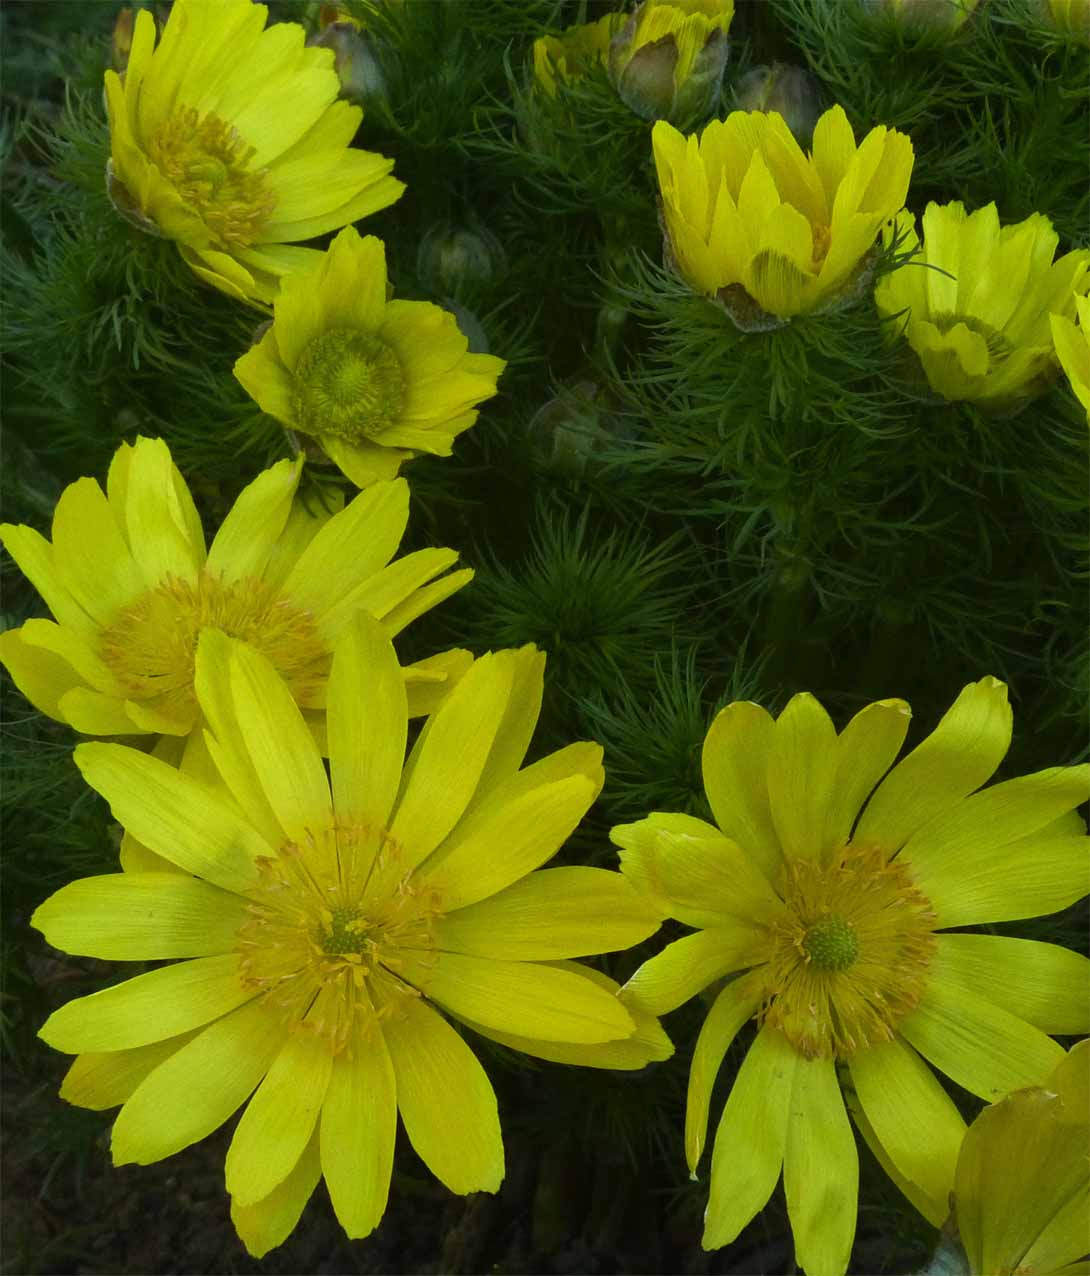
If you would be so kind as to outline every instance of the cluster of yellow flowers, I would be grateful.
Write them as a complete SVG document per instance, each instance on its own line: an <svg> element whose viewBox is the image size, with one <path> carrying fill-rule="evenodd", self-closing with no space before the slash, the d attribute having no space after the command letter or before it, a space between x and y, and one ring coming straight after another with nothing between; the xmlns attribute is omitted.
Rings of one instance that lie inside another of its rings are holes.
<svg viewBox="0 0 1090 1276"><path fill-rule="evenodd" d="M505 1162L495 1093L457 1025L546 1061L635 1070L674 1051L657 1019L709 987L715 994L691 1061L684 1152L695 1174L705 1144L713 1084L729 1045L750 1019L758 1026L715 1133L704 1245L733 1240L783 1178L799 1262L811 1276L845 1272L856 1226L858 1160L852 1122L896 1181L932 1223L947 1219L951 1191L974 1272L1051 1271L1081 1255L1090 1177L1079 1141L1087 1116L1086 1043L1067 1054L1049 1035L1090 1032L1086 958L1058 946L963 929L1060 910L1086 892L1088 766L1057 768L988 786L1012 739L1006 688L992 677L967 686L933 732L895 765L911 719L903 700L868 704L839 732L813 696L797 695L775 720L755 703L730 703L713 721L703 748L703 778L715 824L664 811L613 829L621 870L544 866L594 803L604 779L600 746L583 741L527 763L542 697L545 656L530 646L476 657L456 649L402 668L391 639L472 578L447 548L398 555L410 493L396 469L414 450L444 453L494 389L502 361L470 353L451 316L431 304L388 300L383 244L345 228L323 255L287 243L335 229L397 197L389 162L348 147L360 113L337 101L330 56L248 0L177 0L157 48L151 14L138 14L126 78L107 72L115 199L177 241L194 271L228 293L273 304L273 323L235 371L262 407L317 442L363 490L341 508L309 510L296 498L302 459L278 462L245 487L209 545L188 487L161 440L120 447L105 484L82 478L60 496L49 541L27 527L4 525L0 537L53 613L0 636L0 658L38 709L88 735L126 738L79 744L75 762L125 831L119 873L73 881L40 906L32 921L58 949L108 960L166 963L56 1010L41 1031L49 1045L75 1056L60 1093L74 1105L120 1109L111 1136L115 1164L156 1162L207 1136L241 1111L225 1162L233 1221L248 1250L259 1257L288 1237L321 1178L349 1236L370 1234L386 1210L398 1117L420 1157L452 1192L497 1191ZM878 128L857 149L843 112L833 109L804 158L778 116L734 115L687 140L660 122L654 138L673 260L695 289L714 297L739 287L763 310L785 318L836 300L905 196L912 154L907 138ZM909 312L909 338L934 378L974 377L996 398L1043 370L1042 315L1065 317L1086 256L1047 267L1055 240L1041 218L1001 231L992 209L969 218L956 206L924 216L929 252L944 271L976 253L966 285L930 269L918 294L892 275L881 305ZM693 928L618 984L574 959L632 947L669 917ZM969 1130L929 1064L993 1106ZM712 0L676 0L681 68L685 34L717 22ZM1033 266L1033 288L1000 316L997 279ZM645 6L627 25L659 32ZM1016 1160L1026 1174L1013 1209ZM406 758L412 716L424 719Z"/></svg>

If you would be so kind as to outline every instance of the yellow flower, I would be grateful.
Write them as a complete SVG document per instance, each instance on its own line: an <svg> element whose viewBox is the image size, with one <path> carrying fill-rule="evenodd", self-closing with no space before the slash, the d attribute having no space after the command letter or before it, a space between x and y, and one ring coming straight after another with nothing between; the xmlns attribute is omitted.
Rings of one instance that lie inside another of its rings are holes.
<svg viewBox="0 0 1090 1276"><path fill-rule="evenodd" d="M728 53L727 34L734 12L734 0L642 0L612 41L609 57L609 75L623 102L644 119L670 119L678 121L709 113L717 104Z"/></svg>
<svg viewBox="0 0 1090 1276"><path fill-rule="evenodd" d="M259 1257L290 1234L319 1178L324 1176L336 1215L350 1237L366 1236L382 1218L389 1185L398 1111L411 1143L435 1175L454 1192L497 1191L505 1159L493 1090L471 1049L439 1010L481 1034L529 1052L585 1065L634 1068L670 1054L671 1047L654 1018L625 1010L610 980L567 959L637 943L658 928L658 916L619 874L583 866L538 870L574 829L603 783L598 745L577 743L522 767L541 702L544 657L531 648L482 656L426 723L404 768L408 705L396 655L377 623L362 614L337 641L329 682L329 776L288 686L258 651L213 629L202 635L197 656L197 691L221 784L202 783L137 750L103 742L80 745L76 763L126 829L165 858L171 871L109 875L75 881L44 902L31 920L55 947L108 960L170 962L56 1010L40 1033L56 1049L77 1055L60 1091L68 1101L97 1110L123 1104L112 1131L114 1163L159 1161L213 1132L245 1105L225 1160L233 1220L248 1249Z"/></svg>
<svg viewBox="0 0 1090 1276"><path fill-rule="evenodd" d="M408 487L402 479L376 485L337 512L309 511L295 499L300 463L281 460L244 488L207 550L199 515L164 442L143 438L118 450L110 467L106 495L93 479L80 479L62 492L53 519L52 544L30 527L0 524L0 540L42 596L56 619L33 619L0 635L0 657L20 689L39 710L89 735L160 733L186 737L200 720L193 682L196 645L202 631L213 628L250 642L271 661L320 730L333 642L360 611L378 617L391 636L472 578L469 569L440 576L458 557L450 549L426 549L392 561L408 520ZM456 675L463 653L448 653L405 672L420 686L422 712L448 672Z"/></svg>
<svg viewBox="0 0 1090 1276"><path fill-rule="evenodd" d="M713 120L699 136L685 137L664 121L654 125L653 144L664 215L668 259L691 288L721 302L741 326L768 326L768 315L784 319L838 303L848 297L882 225L903 206L913 163L913 149L907 136L884 127L873 128L858 148L843 109L836 105L821 117L815 128L811 155L804 155L779 113L733 112L725 121Z"/></svg>
<svg viewBox="0 0 1090 1276"><path fill-rule="evenodd" d="M898 316L898 324L921 363L932 390L949 400L968 400L994 407L1008 407L1047 388L1055 368L1049 315L1074 316L1076 296L1090 289L1090 250L1074 250L1053 262L1058 237L1046 215L1036 213L1019 223L1001 228L994 203L967 216L960 201L944 205L929 203L922 218L924 239L920 257L881 279L875 290L876 305L884 316ZM911 214L903 214L907 249L919 246Z"/></svg>
<svg viewBox="0 0 1090 1276"><path fill-rule="evenodd" d="M1060 32L1071 37L1075 41L1082 44L1090 44L1090 0L1044 0L1044 5L1052 25Z"/></svg>
<svg viewBox="0 0 1090 1276"><path fill-rule="evenodd" d="M389 175L393 161L349 146L362 118L359 108L337 101L340 86L330 50L304 47L303 27L281 22L264 31L267 8L250 0L175 0L157 48L154 21L148 9L138 13L124 79L111 69L104 76L111 131L110 190L117 207L147 229L177 241L182 256L198 276L235 298L268 302L276 295L280 277L309 264L315 252L290 245L332 231L389 205L400 196L404 185Z"/></svg>
<svg viewBox="0 0 1090 1276"><path fill-rule="evenodd" d="M606 67L609 59L610 42L627 20L624 13L609 13L596 22L570 27L557 36L547 35L536 39L533 48L533 60L535 79L549 97L556 97L558 79L565 82L582 78L595 66Z"/></svg>
<svg viewBox="0 0 1090 1276"><path fill-rule="evenodd" d="M1087 1264L1077 1262L1087 1254L1090 1213L1090 1160L1086 1151L1090 1121L1090 1042L1084 1040L1071 1049L1041 1086L1019 1090L984 1110L969 1127L958 1160L954 1192L955 1218L972 1276L1057 1276L1086 1271Z"/></svg>
<svg viewBox="0 0 1090 1276"><path fill-rule="evenodd" d="M476 405L493 395L505 361L490 355L472 353L452 314L428 302L388 300L384 244L374 237L361 238L352 227L342 231L312 270L302 270L286 280L275 303L273 324L253 349L236 361L234 374L262 409L288 426L315 439L330 458L360 487L396 474L402 462L417 451L449 456L454 438L477 420Z"/></svg>
<svg viewBox="0 0 1090 1276"><path fill-rule="evenodd" d="M1049 314L1051 330L1056 355L1067 376L1075 395L1086 411L1090 422L1090 299L1083 296L1076 298L1076 308L1079 320L1078 326L1069 318L1060 314Z"/></svg>
<svg viewBox="0 0 1090 1276"><path fill-rule="evenodd" d="M1010 745L1011 717L1004 684L987 677L966 687L931 735L891 769L911 719L904 701L884 700L863 708L839 735L821 705L809 694L796 695L776 720L754 703L732 703L713 721L703 749L704 784L718 827L686 815L660 813L613 830L625 875L657 901L662 912L698 929L641 966L621 994L626 1004L657 1015L671 1010L724 976L731 977L716 997L694 1048L689 1084L684 1147L694 1173L704 1149L712 1087L728 1046L745 1022L756 1015L760 1026L728 1097L714 1145L703 1245L712 1249L730 1242L764 1205L782 1171L798 1262L810 1276L838 1276L846 1270L856 1224L858 1160L840 1083L850 1087L856 1123L880 1159L932 1223L943 1223L965 1123L924 1059L988 1101L1047 1077L1064 1052L1046 1033L1083 1033L1090 1027L1086 958L1056 945L950 929L1043 914L1065 907L1087 891L1087 837L1075 808L1087 798L1090 767L1055 768L983 789Z"/></svg>

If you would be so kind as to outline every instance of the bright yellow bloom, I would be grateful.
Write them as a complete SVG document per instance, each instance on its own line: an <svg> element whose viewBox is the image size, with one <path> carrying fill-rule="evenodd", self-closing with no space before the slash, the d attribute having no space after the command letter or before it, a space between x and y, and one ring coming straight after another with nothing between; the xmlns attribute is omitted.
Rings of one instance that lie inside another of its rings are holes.
<svg viewBox="0 0 1090 1276"><path fill-rule="evenodd" d="M1067 376L1073 391L1086 411L1090 424L1090 297L1077 297L1075 303L1079 321L1078 327L1069 317L1055 313L1050 315L1051 332L1056 355Z"/></svg>
<svg viewBox="0 0 1090 1276"><path fill-rule="evenodd" d="M983 1111L969 1127L958 1160L954 1192L955 1219L972 1276L1074 1276L1087 1271L1087 1263L1079 1263L1090 1247L1090 1158L1087 1151L1090 1122L1090 1043L1085 1040L1073 1047L1041 1086L1017 1091Z"/></svg>
<svg viewBox="0 0 1090 1276"><path fill-rule="evenodd" d="M834 305L853 295L864 261L884 223L903 206L913 164L913 148L907 136L882 126L871 130L858 148L843 109L837 105L822 115L815 128L811 155L804 154L779 113L733 112L725 121L713 120L699 136L685 137L664 121L653 126L653 146L665 220L667 257L683 279L696 291L720 301L741 326L768 326L768 315L784 318Z"/></svg>
<svg viewBox="0 0 1090 1276"><path fill-rule="evenodd" d="M336 1213L350 1237L366 1236L383 1217L390 1179L398 1111L412 1146L452 1192L496 1191L504 1174L504 1156L495 1098L484 1069L438 1008L478 1033L531 1053L586 1065L636 1068L672 1050L654 1018L624 1008L611 981L567 959L638 943L659 926L658 915L619 874L583 866L538 870L572 832L603 784L600 747L581 742L522 767L540 708L544 657L531 647L480 657L428 720L406 764L407 701L396 654L377 622L362 614L335 645L328 695L329 775L288 685L258 651L213 629L201 635L195 682L220 783L203 783L135 749L101 742L80 745L75 761L126 829L169 862L167 871L79 879L47 900L31 919L56 948L109 960L171 962L58 1009L40 1031L50 1046L77 1055L60 1091L70 1102L97 1109L123 1104L111 1133L114 1163L153 1163L212 1133L246 1104L226 1157L226 1179L236 1229L258 1257L285 1239L323 1175Z"/></svg>
<svg viewBox="0 0 1090 1276"><path fill-rule="evenodd" d="M305 30L296 23L278 23L264 31L267 7L247 0L175 0L157 48L154 19L147 9L138 13L124 79L111 69L104 75L111 130L110 192L120 210L151 231L176 240L183 257L201 279L237 298L267 302L275 297L281 277L312 262L314 250L288 246L349 224L396 201L405 187L389 175L394 161L349 146L362 118L359 108L337 101L340 86L330 50L304 47Z"/></svg>
<svg viewBox="0 0 1090 1276"><path fill-rule="evenodd" d="M0 540L42 596L55 619L33 619L0 635L0 657L20 689L39 710L89 735L154 733L186 737L200 720L193 682L196 644L202 632L213 628L250 642L271 661L320 730L333 642L360 611L376 616L391 636L473 578L470 569L442 575L458 556L450 549L426 549L392 561L408 520L408 487L402 479L376 485L337 512L306 509L295 497L301 463L281 460L244 488L207 550L199 516L164 441L143 438L118 450L110 467L106 495L94 479L80 479L62 492L53 519L52 544L30 527L0 524ZM434 705L434 690L460 665L461 653L449 653L405 672L419 687L421 712Z"/></svg>
<svg viewBox="0 0 1090 1276"><path fill-rule="evenodd" d="M1077 42L1083 44L1090 44L1090 0L1044 0L1045 8L1053 26L1062 33L1068 35Z"/></svg>
<svg viewBox="0 0 1090 1276"><path fill-rule="evenodd" d="M679 121L700 114L706 115L717 103L728 52L727 33L734 13L734 0L643 0L612 41L609 58L609 75L623 102L644 119L668 119Z"/></svg>
<svg viewBox="0 0 1090 1276"><path fill-rule="evenodd" d="M235 364L234 374L262 409L293 429L316 439L327 455L360 487L396 474L401 464L415 452L450 455L454 438L477 420L476 405L493 395L505 361L490 355L468 353L468 343L452 314L429 302L388 300L384 244L374 237L361 238L353 228L342 231L312 269L302 270L286 280L274 305L274 322L259 342Z"/></svg>
<svg viewBox="0 0 1090 1276"><path fill-rule="evenodd" d="M595 22L571 27L556 36L548 35L538 38L533 45L533 61L535 78L549 97L555 97L557 90L557 78L565 82L582 78L595 66L607 67L611 40L626 22L626 15L622 13L610 13Z"/></svg>
<svg viewBox="0 0 1090 1276"><path fill-rule="evenodd" d="M713 721L703 749L704 784L718 827L686 815L660 813L613 830L625 875L656 899L663 913L698 929L640 967L621 993L626 1004L656 1015L670 1011L725 975L730 977L716 998L694 1047L684 1143L694 1173L705 1144L712 1087L728 1046L746 1021L755 1016L761 1026L732 1087L715 1139L703 1245L712 1249L730 1242L764 1205L782 1171L798 1262L810 1276L840 1276L846 1269L856 1224L858 1160L840 1083L848 1082L856 1124L921 1212L938 1226L945 1220L964 1123L924 1058L970 1092L989 1100L1046 1078L1064 1053L1046 1033L1083 1033L1090 1027L1086 958L1056 945L950 929L1043 914L1065 907L1087 891L1088 838L1075 808L1087 798L1090 767L1054 768L977 791L993 774L1010 745L1011 716L1004 684L989 677L966 687L932 734L892 769L911 717L903 700L879 701L861 710L840 734L812 695L796 695L776 720L754 703L732 703Z"/></svg>
<svg viewBox="0 0 1090 1276"><path fill-rule="evenodd" d="M960 201L944 205L929 203L922 218L923 238L921 256L883 278L875 288L875 302L883 316L901 316L897 322L920 361L932 390L949 400L970 400L995 407L1007 407L1047 389L1055 369L1050 314L1074 317L1076 296L1090 289L1090 250L1074 250L1053 262L1058 237L1046 215L1036 213L1019 223L1001 228L994 203L967 216ZM906 213L901 219L906 249L920 246L913 217Z"/></svg>

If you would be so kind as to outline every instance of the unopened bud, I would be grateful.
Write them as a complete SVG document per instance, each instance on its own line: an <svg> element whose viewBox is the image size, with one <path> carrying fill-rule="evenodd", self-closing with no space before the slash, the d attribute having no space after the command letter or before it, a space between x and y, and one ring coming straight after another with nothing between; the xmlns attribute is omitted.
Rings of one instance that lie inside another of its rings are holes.
<svg viewBox="0 0 1090 1276"><path fill-rule="evenodd" d="M952 34L963 25L980 0L862 0L862 4L868 12L888 20L904 32L915 35L930 34Z"/></svg>
<svg viewBox="0 0 1090 1276"><path fill-rule="evenodd" d="M776 112L781 115L801 147L808 148L821 110L819 86L809 73L798 67L777 63L770 66L755 66L737 81L734 92L736 109L748 111Z"/></svg>
<svg viewBox="0 0 1090 1276"><path fill-rule="evenodd" d="M131 49L134 27L134 11L128 7L120 9L113 29L111 59L113 68L120 74L124 72L127 67Z"/></svg>
<svg viewBox="0 0 1090 1276"><path fill-rule="evenodd" d="M420 242L417 258L417 276L434 295L449 295L457 298L472 293L493 281L506 267L506 255L501 243L490 231L479 225L471 229L447 224L440 224L430 229Z"/></svg>
<svg viewBox="0 0 1090 1276"><path fill-rule="evenodd" d="M311 37L307 43L313 47L329 48L334 52L335 69L341 84L341 97L360 105L385 98L387 91L385 75L375 53L373 42L353 21L336 21L324 26L318 35Z"/></svg>
<svg viewBox="0 0 1090 1276"><path fill-rule="evenodd" d="M643 0L613 39L610 48L609 75L620 97L631 110L644 119L666 119L676 124L691 123L711 113L718 104L728 53L727 33L733 13L733 0Z"/></svg>

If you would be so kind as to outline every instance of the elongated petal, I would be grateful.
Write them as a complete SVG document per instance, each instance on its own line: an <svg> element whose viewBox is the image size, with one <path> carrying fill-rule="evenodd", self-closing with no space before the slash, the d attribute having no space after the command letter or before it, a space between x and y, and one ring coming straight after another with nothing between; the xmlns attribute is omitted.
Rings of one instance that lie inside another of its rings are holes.
<svg viewBox="0 0 1090 1276"><path fill-rule="evenodd" d="M738 846L703 821L690 816L655 812L644 820L612 828L610 838L620 848L621 869L625 876L659 905L664 913L692 926L713 928L732 919L757 920L773 911L779 902L767 879Z"/></svg>
<svg viewBox="0 0 1090 1276"><path fill-rule="evenodd" d="M888 700L872 703L856 714L839 735L836 747L836 775L827 815L825 844L833 848L847 843L861 808L872 791L893 763L903 743L911 718L910 706L903 700Z"/></svg>
<svg viewBox="0 0 1090 1276"><path fill-rule="evenodd" d="M369 1235L381 1220L388 1199L397 1123L397 1096L394 1069L384 1037L377 1029L355 1048L352 1057L338 1056L334 1061L322 1113L320 1129L322 1171L339 1222L351 1239Z"/></svg>
<svg viewBox="0 0 1090 1276"><path fill-rule="evenodd" d="M795 1245L796 1263L810 1276L841 1276L847 1272L857 1221L859 1165L854 1136L844 1104L833 1058L800 1059L797 1064L784 1157L784 1187Z"/></svg>
<svg viewBox="0 0 1090 1276"><path fill-rule="evenodd" d="M225 581L239 580L247 576L260 577L287 522L302 470L301 461L282 460L263 472L242 491L218 530L208 554L207 570Z"/></svg>
<svg viewBox="0 0 1090 1276"><path fill-rule="evenodd" d="M803 693L793 697L776 721L767 774L769 801L779 841L785 853L794 858L819 859L827 848L823 844L837 763L836 733L828 714L813 696Z"/></svg>
<svg viewBox="0 0 1090 1276"><path fill-rule="evenodd" d="M749 967L759 960L762 953L759 931L741 922L733 922L729 925L700 931L677 940L642 965L625 985L625 998L653 1014L664 1014L678 1007L723 975Z"/></svg>
<svg viewBox="0 0 1090 1276"><path fill-rule="evenodd" d="M483 1068L455 1030L432 1008L419 999L398 998L392 1012L381 1024L396 1076L398 1107L412 1146L437 1178L453 1192L497 1191L504 1175L504 1154L495 1095Z"/></svg>
<svg viewBox="0 0 1090 1276"><path fill-rule="evenodd" d="M1047 1035L1010 1012L934 975L918 1008L899 1025L902 1035L928 1060L969 1091L991 1102L1022 1086L1041 1084L1063 1056L1062 1048Z"/></svg>
<svg viewBox="0 0 1090 1276"><path fill-rule="evenodd" d="M291 1171L268 1196L250 1205L242 1205L233 1197L231 1203L231 1220L250 1256L259 1259L284 1242L295 1228L321 1176L318 1136L315 1132Z"/></svg>
<svg viewBox="0 0 1090 1276"><path fill-rule="evenodd" d="M983 934L940 934L932 967L933 977L947 987L960 989L992 1002L1047 1033L1082 1035L1090 1033L1090 961L1081 954L1055 944Z"/></svg>
<svg viewBox="0 0 1090 1276"><path fill-rule="evenodd" d="M42 535L29 526L6 524L0 524L0 541L24 574L42 597L55 619L62 625L83 634L94 631L97 623L67 589L56 566L54 548Z"/></svg>
<svg viewBox="0 0 1090 1276"><path fill-rule="evenodd" d="M25 641L22 629L26 626L0 633L0 662L5 666L19 690L39 711L56 720L64 720L59 701L72 689L82 685L83 680L67 659Z"/></svg>
<svg viewBox="0 0 1090 1276"><path fill-rule="evenodd" d="M333 803L338 820L379 829L387 827L401 777L405 754L408 717L405 683L395 651L376 620L362 613L336 645L329 679L327 720Z"/></svg>
<svg viewBox="0 0 1090 1276"><path fill-rule="evenodd" d="M438 947L480 957L522 961L561 959L627 948L651 935L661 925L658 915L620 874L591 867L564 867L537 871L495 895L441 918L436 931Z"/></svg>
<svg viewBox="0 0 1090 1276"><path fill-rule="evenodd" d="M786 1146L795 1076L800 1057L779 1031L768 1025L762 1028L743 1061L720 1120L713 1149L710 1191L702 1243L706 1250L718 1248L732 1241L767 1201L780 1175Z"/></svg>
<svg viewBox="0 0 1090 1276"><path fill-rule="evenodd" d="M777 875L782 861L782 851L769 807L767 773L774 732L774 721L760 706L747 702L736 702L723 709L712 723L703 746L702 761L704 784L717 823L725 835L738 844L769 877Z"/></svg>
<svg viewBox="0 0 1090 1276"><path fill-rule="evenodd" d="M252 1205L269 1195L289 1175L308 1144L317 1121L330 1078L332 1055L327 1041L307 1027L305 1020L302 1028L289 1037L273 1061L237 1125L225 1162L226 1188L239 1205Z"/></svg>
<svg viewBox="0 0 1090 1276"><path fill-rule="evenodd" d="M53 563L62 586L99 625L110 625L121 611L153 583L146 580L121 534L115 514L98 484L85 477L64 489L57 503L53 524Z"/></svg>
<svg viewBox="0 0 1090 1276"><path fill-rule="evenodd" d="M927 1206L926 1215L937 1227L947 1218L958 1152L966 1127L955 1105L924 1062L907 1044L897 1038L886 1044L852 1055L848 1064L857 1099L876 1140L897 1171L920 1191L919 1204Z"/></svg>
<svg viewBox="0 0 1090 1276"><path fill-rule="evenodd" d="M78 1055L72 1063L61 1084L59 1096L74 1105L94 1110L104 1110L123 1104L150 1073L194 1036L189 1032L140 1047L120 1051L90 1052Z"/></svg>
<svg viewBox="0 0 1090 1276"><path fill-rule="evenodd" d="M688 1083L685 1126L685 1144L686 1158L691 1175L695 1176L705 1143L712 1092L725 1054L742 1026L756 1011L760 998L749 991L747 985L739 981L730 981L719 993L701 1028L693 1052Z"/></svg>
<svg viewBox="0 0 1090 1276"><path fill-rule="evenodd" d="M185 870L228 890L245 891L256 879L255 858L269 853L269 846L240 815L207 785L140 751L113 744L89 743L76 747L75 760L88 784L107 799L114 817L139 841Z"/></svg>
<svg viewBox="0 0 1090 1276"><path fill-rule="evenodd" d="M522 765L540 714L544 685L545 653L530 644L516 650L503 653L511 666L512 674L511 694L502 720L497 731L488 759L482 771L478 789L478 799L486 797L492 789L515 773Z"/></svg>
<svg viewBox="0 0 1090 1276"><path fill-rule="evenodd" d="M205 559L203 531L187 486L174 465L167 444L161 439L139 438L130 455L124 507L118 511L130 550L145 580L150 583L172 576L194 583Z"/></svg>
<svg viewBox="0 0 1090 1276"><path fill-rule="evenodd" d="M99 992L69 1002L51 1015L38 1034L52 1047L66 1053L100 1052L138 1047L199 1027L249 1001L255 993L240 982L238 953L198 958L156 969Z"/></svg>
<svg viewBox="0 0 1090 1276"><path fill-rule="evenodd" d="M57 892L37 909L31 921L53 946L71 953L115 960L155 960L214 955L231 949L238 929L245 917L245 900L193 878L174 873L129 873L77 879Z"/></svg>
<svg viewBox="0 0 1090 1276"><path fill-rule="evenodd" d="M990 677L966 686L932 733L888 773L863 811L854 835L855 842L881 846L892 855L901 849L913 834L927 822L949 810L989 779L1009 748L1012 717L1004 684Z"/></svg>
<svg viewBox="0 0 1090 1276"><path fill-rule="evenodd" d="M582 774L539 786L517 798L488 806L474 822L456 830L440 851L420 868L417 875L439 894L444 909L450 913L488 898L521 879L554 855L576 826L597 795L597 784Z"/></svg>
<svg viewBox="0 0 1090 1276"><path fill-rule="evenodd" d="M164 1060L134 1091L119 1114L112 1133L111 1149L115 1165L130 1163L147 1164L163 1159L214 1132L239 1109L264 1076L284 1039L284 1031L275 1011L256 999L217 1020Z"/></svg>

